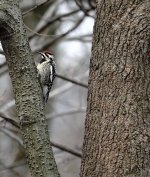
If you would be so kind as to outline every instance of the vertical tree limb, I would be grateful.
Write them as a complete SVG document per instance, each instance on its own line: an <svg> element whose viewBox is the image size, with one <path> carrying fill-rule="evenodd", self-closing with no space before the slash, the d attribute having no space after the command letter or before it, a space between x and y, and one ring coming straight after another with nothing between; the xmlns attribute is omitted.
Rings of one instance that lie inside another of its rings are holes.
<svg viewBox="0 0 150 177"><path fill-rule="evenodd" d="M24 144L26 152L27 158L28 163L31 171L32 177L57 177L59 176L56 165L53 155L48 134L48 130L47 123L45 118L41 92L40 85L37 78L36 69L27 38L26 32L24 26L22 19L21 12L19 8L19 0L0 0L0 38L6 57L13 86L13 90L15 95L16 103L17 110L20 121L20 125L22 130Z"/></svg>

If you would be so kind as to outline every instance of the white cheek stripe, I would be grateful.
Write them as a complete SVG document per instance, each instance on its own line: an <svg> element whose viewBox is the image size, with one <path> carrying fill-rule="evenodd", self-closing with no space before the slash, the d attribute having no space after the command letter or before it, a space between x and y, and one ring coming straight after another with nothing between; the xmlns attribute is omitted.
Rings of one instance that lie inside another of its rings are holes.
<svg viewBox="0 0 150 177"><path fill-rule="evenodd" d="M51 54L47 54L48 58L50 59L50 58L54 59L54 56Z"/></svg>
<svg viewBox="0 0 150 177"><path fill-rule="evenodd" d="M42 57L43 60L46 56L44 53L41 53Z"/></svg>

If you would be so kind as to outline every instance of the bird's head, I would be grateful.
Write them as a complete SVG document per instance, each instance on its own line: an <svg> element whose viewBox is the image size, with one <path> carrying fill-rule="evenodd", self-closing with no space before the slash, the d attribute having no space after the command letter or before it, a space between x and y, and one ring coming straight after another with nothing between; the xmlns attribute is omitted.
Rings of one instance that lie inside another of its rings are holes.
<svg viewBox="0 0 150 177"><path fill-rule="evenodd" d="M54 62L53 58L54 59L53 53L52 55L52 52L48 51L44 52L39 52L39 54L40 54L42 59L40 63L41 63L45 61Z"/></svg>

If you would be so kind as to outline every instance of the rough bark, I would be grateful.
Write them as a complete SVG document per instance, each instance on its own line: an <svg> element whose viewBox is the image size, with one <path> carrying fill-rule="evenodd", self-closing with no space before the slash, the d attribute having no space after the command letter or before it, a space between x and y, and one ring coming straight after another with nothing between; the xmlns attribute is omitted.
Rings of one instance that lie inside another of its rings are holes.
<svg viewBox="0 0 150 177"><path fill-rule="evenodd" d="M85 125L85 136L83 148L83 155L81 169L81 177L150 177L150 1L148 0L98 0L96 12L97 15L94 28L94 34L90 69L88 99L87 115Z"/></svg>
<svg viewBox="0 0 150 177"><path fill-rule="evenodd" d="M24 144L26 152L27 158L28 163L31 171L32 177L58 177L59 175L57 170L55 161L53 155L48 134L48 130L47 123L45 118L42 100L42 96L39 82L38 81L37 74L34 62L33 57L30 50L25 29L23 23L22 19L21 12L18 5L20 0L0 0L0 38L6 57L10 75L11 77L16 101L16 105L19 119L20 119L20 126L22 131Z"/></svg>

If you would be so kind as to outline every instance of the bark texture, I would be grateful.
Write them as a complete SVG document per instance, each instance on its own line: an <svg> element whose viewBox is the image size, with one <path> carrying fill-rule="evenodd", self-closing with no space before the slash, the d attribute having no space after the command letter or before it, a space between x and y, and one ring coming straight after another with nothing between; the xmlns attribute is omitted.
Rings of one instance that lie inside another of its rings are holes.
<svg viewBox="0 0 150 177"><path fill-rule="evenodd" d="M85 125L85 136L83 148L83 155L81 169L81 177L150 177L150 0L98 0L97 3L96 13L97 15L94 28L94 34L90 69L88 99L87 115Z"/></svg>
<svg viewBox="0 0 150 177"><path fill-rule="evenodd" d="M53 155L48 134L48 129L43 107L41 91L39 81L38 83L37 73L32 55L30 49L22 19L21 12L18 5L20 0L0 0L0 38L6 57L10 75L12 80L13 88L16 100L16 105L21 128L22 129L23 139L27 157L27 160L31 171L32 177L57 177L59 176L56 165Z"/></svg>

